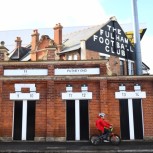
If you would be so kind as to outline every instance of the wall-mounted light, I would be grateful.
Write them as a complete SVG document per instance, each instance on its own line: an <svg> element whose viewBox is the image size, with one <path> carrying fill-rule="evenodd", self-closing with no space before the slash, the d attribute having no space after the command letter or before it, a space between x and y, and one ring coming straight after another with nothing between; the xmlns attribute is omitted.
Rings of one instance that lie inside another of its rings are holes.
<svg viewBox="0 0 153 153"><path fill-rule="evenodd" d="M119 87L119 91L125 91L126 89L126 88L124 84L120 84Z"/></svg>
<svg viewBox="0 0 153 153"><path fill-rule="evenodd" d="M141 91L141 86L139 84L135 84L134 86L134 90L137 91Z"/></svg>
<svg viewBox="0 0 153 153"><path fill-rule="evenodd" d="M88 90L88 86L86 84L82 84L81 89L82 92L87 92Z"/></svg>
<svg viewBox="0 0 153 153"><path fill-rule="evenodd" d="M66 84L66 91L68 92L72 92L73 88L72 85L68 84L67 86Z"/></svg>

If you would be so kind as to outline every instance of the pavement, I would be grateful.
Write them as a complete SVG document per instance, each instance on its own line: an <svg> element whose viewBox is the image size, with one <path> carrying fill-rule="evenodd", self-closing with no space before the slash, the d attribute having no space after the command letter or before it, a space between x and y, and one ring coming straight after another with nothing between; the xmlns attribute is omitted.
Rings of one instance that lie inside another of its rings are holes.
<svg viewBox="0 0 153 153"><path fill-rule="evenodd" d="M153 141L146 141L142 140L144 141L122 141L120 145L118 146L114 146L109 143L102 143L101 145L95 146L94 146L87 141L85 142L61 142L30 142L24 141L26 142L21 141L17 142L18 141L6 142L0 142L0 153L99 153L97 152L102 153L153 153Z"/></svg>

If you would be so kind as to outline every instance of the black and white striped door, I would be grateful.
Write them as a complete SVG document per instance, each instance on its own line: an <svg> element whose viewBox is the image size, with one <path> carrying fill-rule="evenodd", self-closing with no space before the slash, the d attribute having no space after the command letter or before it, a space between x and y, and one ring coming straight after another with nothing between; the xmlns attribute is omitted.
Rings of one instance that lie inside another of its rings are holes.
<svg viewBox="0 0 153 153"><path fill-rule="evenodd" d="M143 139L143 125L142 108L142 104L141 99L121 99L119 100L120 104L120 120L121 132L121 136L123 140L141 139Z"/></svg>
<svg viewBox="0 0 153 153"><path fill-rule="evenodd" d="M67 140L88 140L89 138L89 125L88 108L88 100L66 100L66 120L67 136Z"/></svg>
<svg viewBox="0 0 153 153"><path fill-rule="evenodd" d="M28 101L25 100L21 101L15 101L14 104L14 121L13 136L13 140L34 140L35 134L35 106L36 102L34 101Z"/></svg>

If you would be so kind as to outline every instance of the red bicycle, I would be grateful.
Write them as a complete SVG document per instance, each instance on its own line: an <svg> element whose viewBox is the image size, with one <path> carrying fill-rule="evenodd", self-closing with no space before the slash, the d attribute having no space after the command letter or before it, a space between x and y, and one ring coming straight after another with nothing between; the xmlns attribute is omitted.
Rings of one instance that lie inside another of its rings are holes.
<svg viewBox="0 0 153 153"><path fill-rule="evenodd" d="M109 142L113 145L119 145L121 143L121 139L120 136L114 133L113 132L113 127L111 127L108 131L108 133L107 134L97 135L92 135L90 138L90 140L91 144L96 145L98 145L104 142Z"/></svg>

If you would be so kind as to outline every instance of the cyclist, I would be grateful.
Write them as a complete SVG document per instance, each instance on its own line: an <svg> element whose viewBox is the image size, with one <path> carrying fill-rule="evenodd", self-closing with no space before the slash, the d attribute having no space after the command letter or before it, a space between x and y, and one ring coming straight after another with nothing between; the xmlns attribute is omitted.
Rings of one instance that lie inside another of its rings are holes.
<svg viewBox="0 0 153 153"><path fill-rule="evenodd" d="M98 118L96 121L96 127L101 134L104 135L104 138L107 138L107 134L109 130L108 129L112 126L109 122L105 121L104 117L105 119L105 113L99 113Z"/></svg>

